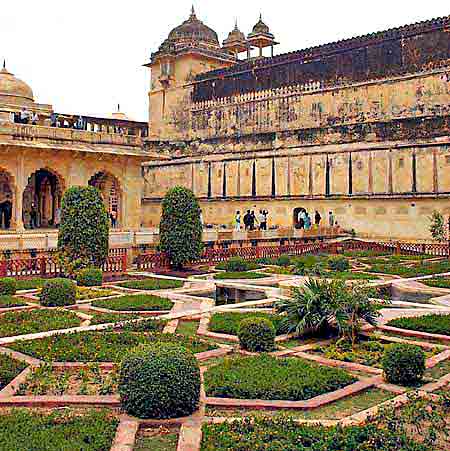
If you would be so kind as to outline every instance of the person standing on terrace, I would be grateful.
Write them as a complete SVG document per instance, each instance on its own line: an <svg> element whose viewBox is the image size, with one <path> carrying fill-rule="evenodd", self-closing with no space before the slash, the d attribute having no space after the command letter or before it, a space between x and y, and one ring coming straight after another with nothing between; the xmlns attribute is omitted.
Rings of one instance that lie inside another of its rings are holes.
<svg viewBox="0 0 450 451"><path fill-rule="evenodd" d="M240 211L236 211L235 220L235 229L236 231L240 231L241 229L241 215Z"/></svg>

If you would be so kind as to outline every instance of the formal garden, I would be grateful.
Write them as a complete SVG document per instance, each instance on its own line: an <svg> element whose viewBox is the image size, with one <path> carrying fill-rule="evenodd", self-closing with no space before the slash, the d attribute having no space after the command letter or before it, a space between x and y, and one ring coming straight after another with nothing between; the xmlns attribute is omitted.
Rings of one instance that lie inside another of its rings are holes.
<svg viewBox="0 0 450 451"><path fill-rule="evenodd" d="M338 255L318 252L252 260L235 257L207 266L206 271L185 278L131 269L119 280L107 281L99 268L108 246L101 220L106 217L96 190L68 189L63 202L59 248L65 271L59 278L0 278L0 450L137 451L280 451L293 450L442 451L450 449L450 296L449 259L426 255L403 255L380 251L341 249ZM188 190L177 188L169 192L163 203L161 246L177 270L195 259L201 251L199 205ZM90 217L76 213L87 203L97 205Z"/></svg>

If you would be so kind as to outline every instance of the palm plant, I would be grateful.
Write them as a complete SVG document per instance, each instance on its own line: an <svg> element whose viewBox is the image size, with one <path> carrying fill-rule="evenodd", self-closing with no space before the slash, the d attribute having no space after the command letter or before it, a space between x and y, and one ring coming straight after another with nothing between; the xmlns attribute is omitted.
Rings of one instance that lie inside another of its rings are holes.
<svg viewBox="0 0 450 451"><path fill-rule="evenodd" d="M282 330L288 333L293 333L300 335L307 333L313 333L328 330L332 316L329 307L331 304L335 283L331 283L325 280L321 280L309 279L303 287L294 289L292 298L278 301L275 305L276 311L284 316L281 325Z"/></svg>

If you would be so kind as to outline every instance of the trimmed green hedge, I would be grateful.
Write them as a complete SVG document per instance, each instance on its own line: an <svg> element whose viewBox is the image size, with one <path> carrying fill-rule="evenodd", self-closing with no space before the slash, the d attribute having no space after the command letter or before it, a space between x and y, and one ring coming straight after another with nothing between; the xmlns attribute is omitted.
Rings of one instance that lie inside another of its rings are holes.
<svg viewBox="0 0 450 451"><path fill-rule="evenodd" d="M214 279L218 280L239 279L260 279L269 277L271 275L269 275L265 273L247 272L226 272L222 273L219 273L214 275Z"/></svg>
<svg viewBox="0 0 450 451"><path fill-rule="evenodd" d="M171 334L137 332L131 327L124 326L123 330L119 333L111 331L98 331L57 335L36 340L15 342L7 346L13 349L46 361L89 362L120 362L129 350L141 344L149 344L156 342L168 342L178 344L195 353L214 349L216 348L194 337L187 337ZM147 331L154 322L147 322ZM159 327L156 320L154 327Z"/></svg>
<svg viewBox="0 0 450 451"><path fill-rule="evenodd" d="M223 313L214 313L211 318L207 329L213 332L233 335L237 335L239 326L242 321L249 318L265 318L272 322L278 335L282 335L281 326L282 318L278 315L261 312L250 312L246 313L234 312L227 312Z"/></svg>
<svg viewBox="0 0 450 451"><path fill-rule="evenodd" d="M0 337L8 337L60 329L65 329L80 326L81 321L74 312L62 310L51 310L37 309L35 310L29 310L3 313L0 317Z"/></svg>
<svg viewBox="0 0 450 451"><path fill-rule="evenodd" d="M253 357L244 357L226 358L223 363L209 368L204 377L207 396L226 398L276 400L306 400L325 393L339 389L356 381L354 377L343 370L314 364L298 358L276 358L266 354Z"/></svg>
<svg viewBox="0 0 450 451"><path fill-rule="evenodd" d="M428 286L433 287L450 289L450 278L446 278L442 277L442 278L431 279L419 281L422 283Z"/></svg>
<svg viewBox="0 0 450 451"><path fill-rule="evenodd" d="M342 451L431 451L431 447L422 446L409 440L403 435L399 436L394 432L390 432L384 428L380 428L375 425L358 426L345 428L299 425L294 419L285 417L275 418L264 417L260 418L247 418L241 421L225 422L218 424L203 424L201 451Z"/></svg>
<svg viewBox="0 0 450 451"><path fill-rule="evenodd" d="M238 335L240 346L245 350L252 352L269 352L274 350L275 346L275 339L276 333L275 328L272 322L265 318L260 318L255 317L242 320L239 324L237 336Z"/></svg>
<svg viewBox="0 0 450 451"><path fill-rule="evenodd" d="M101 286L103 281L103 274L101 269L93 267L87 267L89 268L84 268L79 271L76 276L77 285L85 287Z"/></svg>
<svg viewBox="0 0 450 451"><path fill-rule="evenodd" d="M168 299L156 296L143 294L145 295L138 294L138 295L121 296L116 298L93 301L92 305L96 307L106 308L107 309L121 311L160 311L171 310L174 304Z"/></svg>
<svg viewBox="0 0 450 451"><path fill-rule="evenodd" d="M16 293L17 287L16 279L10 277L6 277L4 278L0 278L0 296L3 295L13 295Z"/></svg>
<svg viewBox="0 0 450 451"><path fill-rule="evenodd" d="M148 278L149 279L133 280L120 283L116 285L126 288L140 290L161 290L168 289L181 288L184 283L183 281L166 279Z"/></svg>
<svg viewBox="0 0 450 451"><path fill-rule="evenodd" d="M405 317L391 320L386 324L389 326L406 329L435 334L450 335L450 314L431 314L415 317L407 318Z"/></svg>
<svg viewBox="0 0 450 451"><path fill-rule="evenodd" d="M125 357L120 366L119 389L122 407L127 413L140 418L155 418L160 419L182 417L190 415L198 408L200 397L200 370L198 362L194 355L178 345L169 343L159 344L151 346L142 346L132 351Z"/></svg>
<svg viewBox="0 0 450 451"><path fill-rule="evenodd" d="M23 298L22 300L16 297L8 295L1 295L0 298L0 308L8 308L25 306L28 305L24 302Z"/></svg>
<svg viewBox="0 0 450 451"><path fill-rule="evenodd" d="M58 249L63 256L69 273L89 266L101 267L108 257L109 239L109 218L99 190L91 186L74 186L67 189L63 195L61 207L61 222L58 235Z"/></svg>
<svg viewBox="0 0 450 451"><path fill-rule="evenodd" d="M243 272L258 269L262 266L254 262L244 260L242 257L231 257L228 261L220 263L216 265L216 269L224 270L228 272Z"/></svg>
<svg viewBox="0 0 450 451"><path fill-rule="evenodd" d="M106 410L98 411L91 410L81 415L77 412L71 411L55 411L49 414L34 412L23 409L18 409L6 414L0 415L0 450L5 451L96 451L105 451L111 448L118 424L118 420L112 412Z"/></svg>
<svg viewBox="0 0 450 451"><path fill-rule="evenodd" d="M75 304L77 291L76 290L76 285L71 279L55 278L56 279L51 279L46 282L40 294L40 303L44 306L50 307L67 306Z"/></svg>
<svg viewBox="0 0 450 451"><path fill-rule="evenodd" d="M386 349L382 360L385 377L388 382L393 384L410 386L411 385L415 385L422 380L425 370L425 354L421 347L403 343L389 345Z"/></svg>
<svg viewBox="0 0 450 451"><path fill-rule="evenodd" d="M0 390L4 388L7 385L27 367L25 363L14 359L4 354L0 354Z"/></svg>

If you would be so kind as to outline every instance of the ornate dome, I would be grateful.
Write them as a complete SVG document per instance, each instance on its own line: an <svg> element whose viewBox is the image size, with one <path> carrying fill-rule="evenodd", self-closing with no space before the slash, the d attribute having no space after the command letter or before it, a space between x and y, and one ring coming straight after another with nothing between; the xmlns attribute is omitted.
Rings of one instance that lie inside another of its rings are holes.
<svg viewBox="0 0 450 451"><path fill-rule="evenodd" d="M7 70L4 61L3 68L0 72L0 102L8 104L29 104L34 102L33 92L29 85L17 78Z"/></svg>
<svg viewBox="0 0 450 451"><path fill-rule="evenodd" d="M179 26L173 29L169 34L168 41L174 42L187 40L191 41L202 42L219 46L218 34L197 18L193 7L189 19L184 22Z"/></svg>
<svg viewBox="0 0 450 451"><path fill-rule="evenodd" d="M264 23L262 19L262 15L260 15L259 20L255 25L252 30L252 31L249 36L259 35L261 34L269 36L273 36L268 26Z"/></svg>

